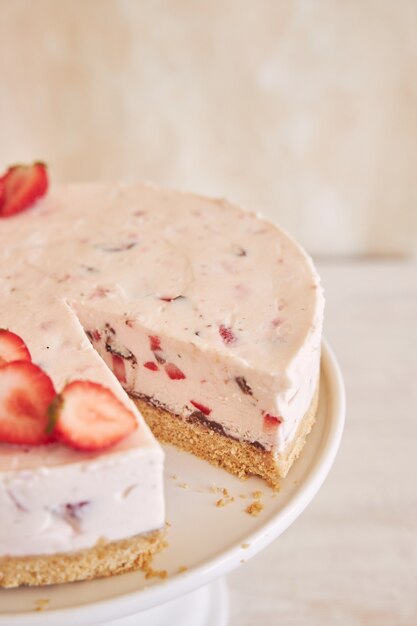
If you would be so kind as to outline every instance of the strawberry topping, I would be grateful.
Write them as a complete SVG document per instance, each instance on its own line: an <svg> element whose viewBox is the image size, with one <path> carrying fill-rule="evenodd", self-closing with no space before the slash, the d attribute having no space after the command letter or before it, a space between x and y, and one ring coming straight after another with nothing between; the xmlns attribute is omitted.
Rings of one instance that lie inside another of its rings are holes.
<svg viewBox="0 0 417 626"><path fill-rule="evenodd" d="M138 425L133 413L115 396L111 390L97 383L84 380L77 380L66 385L60 395L56 397L50 408L50 424L59 440L76 449L88 451L102 450L116 444L134 431Z"/></svg>
<svg viewBox="0 0 417 626"><path fill-rule="evenodd" d="M186 377L185 375L175 364L171 363L166 363L164 367L165 370L170 379L175 380L185 379Z"/></svg>
<svg viewBox="0 0 417 626"><path fill-rule="evenodd" d="M212 411L211 409L204 405L198 402L191 400L190 399L190 403L201 412L205 415L208 416Z"/></svg>
<svg viewBox="0 0 417 626"><path fill-rule="evenodd" d="M15 361L19 360L24 361L31 361L31 355L24 341L16 334L7 330L0 329L0 366L7 362Z"/></svg>
<svg viewBox="0 0 417 626"><path fill-rule="evenodd" d="M236 341L236 337L233 332L231 328L224 325L220 325L219 328L219 332L223 340L226 345L233 343Z"/></svg>
<svg viewBox="0 0 417 626"><path fill-rule="evenodd" d="M7 217L25 210L32 206L36 201L45 194L48 188L48 179L47 170L45 164L39 162L28 166L22 165L11 166L0 179L0 217Z"/></svg>
<svg viewBox="0 0 417 626"><path fill-rule="evenodd" d="M47 432L48 416L47 410L55 395L54 386L47 374L34 364L28 361L15 361L4 364L0 369L0 442L29 445L35 446L47 443L53 439Z"/></svg>
<svg viewBox="0 0 417 626"><path fill-rule="evenodd" d="M152 371L157 371L159 370L158 366L155 362L149 361L144 363L144 367Z"/></svg>

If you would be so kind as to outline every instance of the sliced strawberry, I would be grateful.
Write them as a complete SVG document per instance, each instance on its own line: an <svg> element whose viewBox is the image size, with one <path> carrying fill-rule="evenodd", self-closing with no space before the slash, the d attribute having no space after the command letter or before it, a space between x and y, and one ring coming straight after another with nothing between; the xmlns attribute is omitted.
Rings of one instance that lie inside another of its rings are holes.
<svg viewBox="0 0 417 626"><path fill-rule="evenodd" d="M201 412L205 415L208 416L212 411L211 409L204 405L198 402L191 400L190 399L190 403Z"/></svg>
<svg viewBox="0 0 417 626"><path fill-rule="evenodd" d="M226 345L233 343L236 341L236 337L233 332L231 328L224 325L220 325L219 328L219 333L221 336L223 340Z"/></svg>
<svg viewBox="0 0 417 626"><path fill-rule="evenodd" d="M154 362L153 361L149 361L144 363L144 367L152 371L158 371L159 369L158 365Z"/></svg>
<svg viewBox="0 0 417 626"><path fill-rule="evenodd" d="M13 444L40 445L52 440L51 435L46 432L48 421L48 415L47 410L55 395L54 386L47 374L34 364L27 361L15 361L4 364L0 369L0 441Z"/></svg>
<svg viewBox="0 0 417 626"><path fill-rule="evenodd" d="M5 363L18 360L25 361L31 361L31 355L24 341L16 334L8 330L0 329L0 366Z"/></svg>
<svg viewBox="0 0 417 626"><path fill-rule="evenodd" d="M50 422L56 436L62 442L72 447L80 450L91 451L104 449L116 444L134 431L138 425L134 415L110 390L100 384L84 380L76 380L66 385L50 408Z"/></svg>
<svg viewBox="0 0 417 626"><path fill-rule="evenodd" d="M179 380L184 379L187 377L185 375L175 364L171 363L167 363L163 366L166 372L170 379L175 380Z"/></svg>
<svg viewBox="0 0 417 626"><path fill-rule="evenodd" d="M28 166L22 165L11 166L0 179L0 217L8 217L14 214L25 210L31 206L41 197L45 194L48 188L48 178L46 165L38 162Z"/></svg>

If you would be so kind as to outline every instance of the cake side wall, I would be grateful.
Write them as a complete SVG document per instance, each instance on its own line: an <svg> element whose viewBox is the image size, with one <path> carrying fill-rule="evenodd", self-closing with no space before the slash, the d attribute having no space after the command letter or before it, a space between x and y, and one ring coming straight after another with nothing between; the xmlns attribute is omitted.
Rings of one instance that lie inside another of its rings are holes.
<svg viewBox="0 0 417 626"><path fill-rule="evenodd" d="M238 440L257 443L267 450L283 451L292 437L310 404L317 384L319 356L313 353L300 377L291 386L285 373L272 375L251 368L241 360L230 355L209 350L205 346L181 341L165 333L147 328L136 319L97 310L90 305L76 303L77 314L94 347L106 364L115 374L126 391L132 395L146 400L190 421L198 419L215 429L217 424L226 435Z"/></svg>
<svg viewBox="0 0 417 626"><path fill-rule="evenodd" d="M0 556L19 556L70 552L94 546L99 540L112 541L141 534L162 527L164 523L163 476L163 456L158 448L137 448L127 452L121 452L77 463L47 468L41 466L31 471L6 472L0 478L0 506L2 513L2 523L0 527Z"/></svg>

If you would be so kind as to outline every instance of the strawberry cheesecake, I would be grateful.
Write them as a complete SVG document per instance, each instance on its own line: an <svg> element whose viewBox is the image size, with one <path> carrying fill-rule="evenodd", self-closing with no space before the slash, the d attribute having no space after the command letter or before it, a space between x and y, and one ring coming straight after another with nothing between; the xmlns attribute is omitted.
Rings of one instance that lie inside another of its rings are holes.
<svg viewBox="0 0 417 626"><path fill-rule="evenodd" d="M37 177L31 168L12 189L0 179L0 219L0 259L0 329L0 422L0 499L2 514L0 533L0 586L53 583L103 576L141 567L163 543L164 510L163 487L163 452L155 439L176 445L241 477L257 475L276 488L299 454L314 423L318 400L321 337L324 300L319 278L309 257L285 232L265 220L226 201L159 189L151 185L79 184L61 185L32 194Z"/></svg>

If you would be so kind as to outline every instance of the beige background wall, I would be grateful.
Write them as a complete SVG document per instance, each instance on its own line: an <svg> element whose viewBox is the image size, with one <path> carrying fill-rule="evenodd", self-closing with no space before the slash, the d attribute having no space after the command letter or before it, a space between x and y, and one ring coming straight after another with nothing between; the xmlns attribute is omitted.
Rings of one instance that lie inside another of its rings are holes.
<svg viewBox="0 0 417 626"><path fill-rule="evenodd" d="M0 168L14 161L41 158L49 162L54 180L121 179L148 179L164 184L233 198L253 208L258 208L290 229L315 254L407 253L415 249L417 237L417 2L413 0L275 0L154 0L0 0Z"/></svg>

